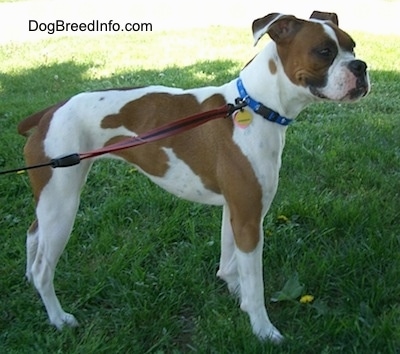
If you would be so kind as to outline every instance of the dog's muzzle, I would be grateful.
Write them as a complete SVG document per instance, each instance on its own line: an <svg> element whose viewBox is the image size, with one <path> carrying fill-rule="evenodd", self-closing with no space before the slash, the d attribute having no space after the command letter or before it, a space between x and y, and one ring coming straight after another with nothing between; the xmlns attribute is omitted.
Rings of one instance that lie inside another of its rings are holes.
<svg viewBox="0 0 400 354"><path fill-rule="evenodd" d="M358 60L353 60L348 64L348 68L351 73L356 77L356 87L349 92L349 96L350 100L351 100L363 97L367 95L369 91L370 86L367 71L367 65L364 61Z"/></svg>

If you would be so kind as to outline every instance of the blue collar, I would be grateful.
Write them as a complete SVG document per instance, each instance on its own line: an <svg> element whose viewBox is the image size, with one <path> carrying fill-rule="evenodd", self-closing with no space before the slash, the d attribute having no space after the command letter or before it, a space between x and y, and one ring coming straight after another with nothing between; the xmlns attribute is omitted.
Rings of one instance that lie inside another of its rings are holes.
<svg viewBox="0 0 400 354"><path fill-rule="evenodd" d="M237 87L242 101L246 102L249 107L256 113L260 115L269 121L285 126L289 125L293 120L282 116L278 113L270 109L261 103L256 101L250 97L244 87L242 80L238 77L237 83Z"/></svg>

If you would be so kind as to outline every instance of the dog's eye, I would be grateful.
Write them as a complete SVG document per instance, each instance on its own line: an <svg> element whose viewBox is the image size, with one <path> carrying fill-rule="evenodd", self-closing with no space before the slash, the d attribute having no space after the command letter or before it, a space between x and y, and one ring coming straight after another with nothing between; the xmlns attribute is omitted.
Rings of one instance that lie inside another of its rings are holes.
<svg viewBox="0 0 400 354"><path fill-rule="evenodd" d="M314 49L313 54L318 60L328 64L331 64L334 60L338 52L337 48L329 43L325 44L323 44L319 46Z"/></svg>
<svg viewBox="0 0 400 354"><path fill-rule="evenodd" d="M334 55L332 50L329 48L324 48L317 51L318 55L322 57L327 59L332 57Z"/></svg>

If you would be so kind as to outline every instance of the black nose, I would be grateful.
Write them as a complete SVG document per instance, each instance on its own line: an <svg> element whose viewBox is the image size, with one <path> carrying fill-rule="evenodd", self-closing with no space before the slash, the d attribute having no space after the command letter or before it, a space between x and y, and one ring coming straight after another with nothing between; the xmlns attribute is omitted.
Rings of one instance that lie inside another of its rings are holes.
<svg viewBox="0 0 400 354"><path fill-rule="evenodd" d="M348 66L350 71L355 75L358 76L362 75L366 73L367 66L366 63L360 60L354 60L350 62Z"/></svg>

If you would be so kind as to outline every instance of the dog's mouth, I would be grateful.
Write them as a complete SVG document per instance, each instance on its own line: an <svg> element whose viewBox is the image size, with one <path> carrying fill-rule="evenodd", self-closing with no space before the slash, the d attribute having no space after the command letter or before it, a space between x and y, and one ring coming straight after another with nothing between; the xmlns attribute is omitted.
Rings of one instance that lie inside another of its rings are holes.
<svg viewBox="0 0 400 354"><path fill-rule="evenodd" d="M323 88L312 86L309 87L312 94L319 99L326 100L342 102L353 102L366 96L369 92L370 88L369 81L367 77L361 79L357 79L355 87L347 91L341 95L328 95Z"/></svg>
<svg viewBox="0 0 400 354"><path fill-rule="evenodd" d="M310 86L310 90L312 94L316 97L320 99L326 99L327 101L328 97L323 94L319 89L320 88L318 88L314 86Z"/></svg>
<svg viewBox="0 0 400 354"><path fill-rule="evenodd" d="M367 82L365 80L365 82L359 85L357 85L357 87L349 91L349 92L348 96L349 100L356 100L360 98L364 97L368 94L369 90L369 86Z"/></svg>

